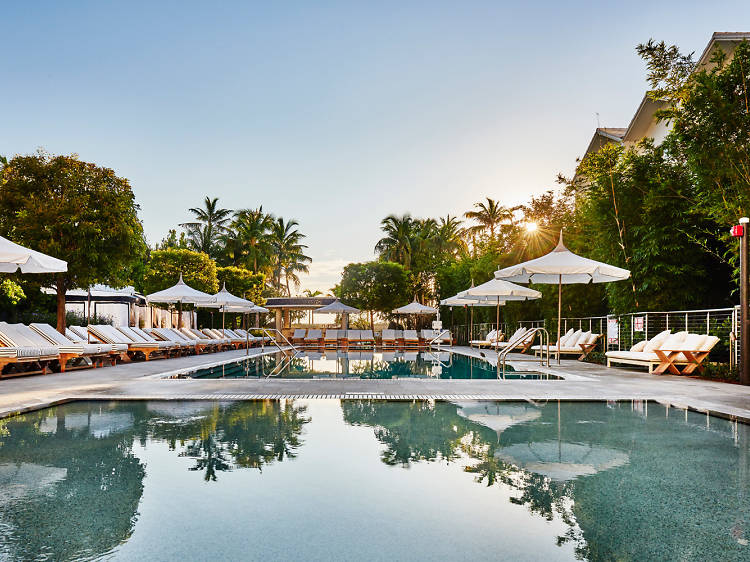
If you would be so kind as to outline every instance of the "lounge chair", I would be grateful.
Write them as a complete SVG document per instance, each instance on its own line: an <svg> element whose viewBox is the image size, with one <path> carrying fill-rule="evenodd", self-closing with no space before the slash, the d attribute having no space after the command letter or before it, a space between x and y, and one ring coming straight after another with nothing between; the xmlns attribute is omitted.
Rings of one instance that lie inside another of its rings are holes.
<svg viewBox="0 0 750 562"><path fill-rule="evenodd" d="M191 339L210 344L218 350L228 347L230 345L228 339L220 338L213 338L202 332L196 329L182 328L179 330L186 336Z"/></svg>
<svg viewBox="0 0 750 562"><path fill-rule="evenodd" d="M61 372L65 371L67 362L81 357L90 361L91 365L85 363L82 365L73 367L78 368L102 366L105 359L108 359L113 366L116 362L117 354L113 353L113 349L111 345L107 344L91 344L76 341L62 334L49 324L39 323L32 323L29 327L43 338L50 344L57 346L60 352L60 356L59 360L60 364Z"/></svg>
<svg viewBox="0 0 750 562"><path fill-rule="evenodd" d="M403 335L404 333L404 347L419 347L420 343L419 337L416 330L404 330Z"/></svg>
<svg viewBox="0 0 750 562"><path fill-rule="evenodd" d="M132 327L126 326L116 326L116 329L122 333L132 341L138 343L155 343L159 349L168 354L173 351L180 349L180 345L175 343L174 341L160 341L148 336L143 336L137 332Z"/></svg>
<svg viewBox="0 0 750 562"><path fill-rule="evenodd" d="M244 348L247 344L248 347L254 344L255 340L254 336L246 337L245 335L241 335L234 330L230 329L223 329L224 333L233 341L240 341L240 347Z"/></svg>
<svg viewBox="0 0 750 562"><path fill-rule="evenodd" d="M301 329L299 328L294 330L291 340L292 345L300 344L304 344L307 331L306 329Z"/></svg>
<svg viewBox="0 0 750 562"><path fill-rule="evenodd" d="M361 345L371 346L375 346L375 337L372 330L360 330L360 341Z"/></svg>
<svg viewBox="0 0 750 562"><path fill-rule="evenodd" d="M230 334L231 330L221 329L203 329L201 331L210 337L217 339L227 339L230 345L236 349L239 348L245 344L245 338L241 338L235 334Z"/></svg>
<svg viewBox="0 0 750 562"><path fill-rule="evenodd" d="M323 340L324 346L329 347L334 347L337 345L339 329L326 329L325 334Z"/></svg>
<svg viewBox="0 0 750 562"><path fill-rule="evenodd" d="M483 347L494 347L496 343L502 342L503 336L502 332L498 335L498 330L491 330L483 340L470 340L470 346L482 348ZM517 336L521 333L527 331L523 328L519 328L513 335L510 339Z"/></svg>
<svg viewBox="0 0 750 562"><path fill-rule="evenodd" d="M396 330L390 329L383 329L381 337L382 347L396 347Z"/></svg>
<svg viewBox="0 0 750 562"><path fill-rule="evenodd" d="M493 344L493 348L497 347L498 351L510 349L511 350L517 350L522 353L526 353L532 346L536 334L535 330L522 328L513 335L515 336L510 338L505 342L498 342Z"/></svg>
<svg viewBox="0 0 750 562"><path fill-rule="evenodd" d="M348 348L349 343L348 336L348 330L342 330L338 330L337 341L337 347L342 348Z"/></svg>
<svg viewBox="0 0 750 562"><path fill-rule="evenodd" d="M549 354L554 357L565 355L579 355L578 360L582 361L595 349L602 334L595 334L589 331L583 332L581 330L573 331L569 330L569 332L562 336L556 344L549 346ZM543 355L543 346L537 345L530 348L538 355Z"/></svg>
<svg viewBox="0 0 750 562"><path fill-rule="evenodd" d="M420 346L427 346L437 335L434 330L430 329L422 329L419 334Z"/></svg>
<svg viewBox="0 0 750 562"><path fill-rule="evenodd" d="M163 347L160 347L158 343L142 341L142 339L134 340L127 336L121 331L110 325L88 325L88 333L97 341L104 343L115 344L128 344L127 356L132 360L141 353L147 362L153 354L160 354L165 355L167 350Z"/></svg>
<svg viewBox="0 0 750 562"><path fill-rule="evenodd" d="M697 370L702 371L704 362L713 348L719 341L718 337L709 335L691 334L687 332L678 332L672 335L668 329L648 341L637 342L629 351L609 351L605 353L608 368L614 363L642 366L647 367L649 373L661 374L668 371L672 374L690 374ZM683 367L682 371L678 370L679 365Z"/></svg>
<svg viewBox="0 0 750 562"><path fill-rule="evenodd" d="M90 344L104 346L109 346L114 360L127 353L128 348L127 344L117 344L98 342L91 338L88 333L87 329L80 326L68 326L66 329L66 337L76 343L87 345Z"/></svg>
<svg viewBox="0 0 750 562"><path fill-rule="evenodd" d="M347 340L349 346L356 346L360 345L361 341L361 330L347 330Z"/></svg>
<svg viewBox="0 0 750 562"><path fill-rule="evenodd" d="M319 347L323 346L323 337L321 329L309 329L304 339L304 345L308 347Z"/></svg>
<svg viewBox="0 0 750 562"><path fill-rule="evenodd" d="M172 346L173 350L176 354L181 355L190 351L195 351L194 347L189 341L173 338L161 338L154 335L148 330L137 327L131 327L131 330L141 337L145 341L160 342L162 341Z"/></svg>
<svg viewBox="0 0 750 562"><path fill-rule="evenodd" d="M1 369L8 364L26 363L38 365L38 370L17 374L30 374L34 372L46 373L49 363L59 359L60 355L59 348L50 344L40 336L22 324L10 324L0 321L0 342L5 348L0 356ZM32 332L30 338L28 332Z"/></svg>

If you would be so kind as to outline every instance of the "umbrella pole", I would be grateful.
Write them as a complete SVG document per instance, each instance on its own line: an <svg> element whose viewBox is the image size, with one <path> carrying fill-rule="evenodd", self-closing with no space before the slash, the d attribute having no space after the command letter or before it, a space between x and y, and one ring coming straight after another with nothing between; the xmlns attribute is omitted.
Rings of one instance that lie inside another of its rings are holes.
<svg viewBox="0 0 750 562"><path fill-rule="evenodd" d="M562 292L561 274L559 275L558 290L558 311L557 334L557 344L556 342L558 359L558 365L560 365L561 356L559 346L560 348L561 326L561 304Z"/></svg>
<svg viewBox="0 0 750 562"><path fill-rule="evenodd" d="M473 312L474 308L472 305L470 308L470 319L469 336L469 340L467 343L470 347L471 345L471 340L473 332Z"/></svg>
<svg viewBox="0 0 750 562"><path fill-rule="evenodd" d="M499 325L499 315L500 307L499 303L501 297L497 296L496 313L496 326L495 341L495 345L496 357L497 355L498 347Z"/></svg>
<svg viewBox="0 0 750 562"><path fill-rule="evenodd" d="M222 307L222 336L225 337L225 307Z"/></svg>
<svg viewBox="0 0 750 562"><path fill-rule="evenodd" d="M181 329L182 321L182 301L178 301L178 329Z"/></svg>

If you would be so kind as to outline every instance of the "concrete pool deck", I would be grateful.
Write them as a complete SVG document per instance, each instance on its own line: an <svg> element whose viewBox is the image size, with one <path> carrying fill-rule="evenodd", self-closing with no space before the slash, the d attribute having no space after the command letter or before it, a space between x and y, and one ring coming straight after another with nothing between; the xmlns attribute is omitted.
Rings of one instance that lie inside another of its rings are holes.
<svg viewBox="0 0 750 562"><path fill-rule="evenodd" d="M114 367L6 379L0 380L0 418L76 400L239 400L281 398L377 398L399 400L427 399L560 400L572 401L651 400L731 418L750 423L750 387L668 375L650 375L644 371L607 367L564 359L560 366L540 368L539 363L526 360L528 356L510 355L507 363L521 369L540 371L561 376L567 380L485 380L405 379L384 380L352 379L171 379L163 377L179 372L235 361L246 356L245 349L214 354L122 364ZM450 350L460 354L480 358L479 350L456 346ZM482 350L483 357L493 363L497 360L494 351ZM263 350L250 349L250 356L260 356ZM266 348L264 353L272 353L276 349Z"/></svg>

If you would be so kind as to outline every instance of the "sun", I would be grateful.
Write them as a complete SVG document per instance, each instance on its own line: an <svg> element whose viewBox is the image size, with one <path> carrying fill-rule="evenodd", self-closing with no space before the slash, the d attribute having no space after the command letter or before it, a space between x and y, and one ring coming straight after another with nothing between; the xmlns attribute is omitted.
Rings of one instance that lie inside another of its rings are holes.
<svg viewBox="0 0 750 562"><path fill-rule="evenodd" d="M535 233L538 229L538 224L535 222L528 222L524 225L526 230L528 234Z"/></svg>

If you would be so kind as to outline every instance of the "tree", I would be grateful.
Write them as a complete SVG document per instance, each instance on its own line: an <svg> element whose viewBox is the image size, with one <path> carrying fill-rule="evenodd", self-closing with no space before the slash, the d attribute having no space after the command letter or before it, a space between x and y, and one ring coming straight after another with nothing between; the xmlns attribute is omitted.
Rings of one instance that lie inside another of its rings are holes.
<svg viewBox="0 0 750 562"><path fill-rule="evenodd" d="M262 206L255 209L243 209L235 213L234 219L225 237L225 251L230 263L250 269L254 272L267 271L273 251L270 239L270 231L273 220L273 216L263 212Z"/></svg>
<svg viewBox="0 0 750 562"><path fill-rule="evenodd" d="M471 234L485 234L489 231L490 240L495 241L501 224L504 222L512 223L513 216L511 211L491 198L487 197L485 202L479 202L474 205L475 210L468 211L464 214L465 218L475 221L477 224L468 229Z"/></svg>
<svg viewBox="0 0 750 562"><path fill-rule="evenodd" d="M56 157L40 151L32 155L14 157L2 168L0 186L0 233L16 242L61 259L68 263L68 271L51 276L57 293L57 330L65 332L65 297L67 290L80 287L84 288L99 282L119 287L132 281L132 268L141 260L146 248L142 226L137 214L139 209L127 180L116 176L113 170L79 160L76 155Z"/></svg>
<svg viewBox="0 0 750 562"><path fill-rule="evenodd" d="M247 269L230 266L226 267L217 267L216 272L219 285L225 285L229 292L239 297L247 299L260 306L266 302L262 295L265 284L265 275L261 273L254 273Z"/></svg>
<svg viewBox="0 0 750 562"><path fill-rule="evenodd" d="M181 274L185 283L193 288L211 294L218 292L218 284L216 264L207 254L184 249L153 250L147 264L143 282L143 291L148 294L165 289L177 283Z"/></svg>
<svg viewBox="0 0 750 562"><path fill-rule="evenodd" d="M178 237L176 229L170 229L167 236L160 243L156 244L156 249L188 249L188 243L185 232L181 232Z"/></svg>
<svg viewBox="0 0 750 562"><path fill-rule="evenodd" d="M307 247L300 242L306 237L297 229L298 223L295 219L285 221L282 217L278 217L272 222L270 243L273 250L273 277L275 286L280 288L283 275L287 296L291 296L290 289L290 280L297 288L300 283L298 274L309 271L309 263L313 260L303 253Z"/></svg>
<svg viewBox="0 0 750 562"><path fill-rule="evenodd" d="M411 290L408 273L402 265L391 262L374 262L348 264L344 269L341 282L338 289L338 296L348 304L369 312L371 329L374 327L374 313L388 314L393 309L404 304L410 297Z"/></svg>
<svg viewBox="0 0 750 562"><path fill-rule="evenodd" d="M196 221L180 224L186 231L189 244L192 250L203 252L216 259L220 251L219 243L226 232L232 211L218 207L218 198L210 198L205 196L202 208L190 208L189 210L195 217Z"/></svg>
<svg viewBox="0 0 750 562"><path fill-rule="evenodd" d="M385 235L376 243L375 250L383 260L399 263L408 269L411 267L412 253L412 241L414 237L414 221L409 213L400 217L393 215L389 215L381 221L381 229Z"/></svg>

